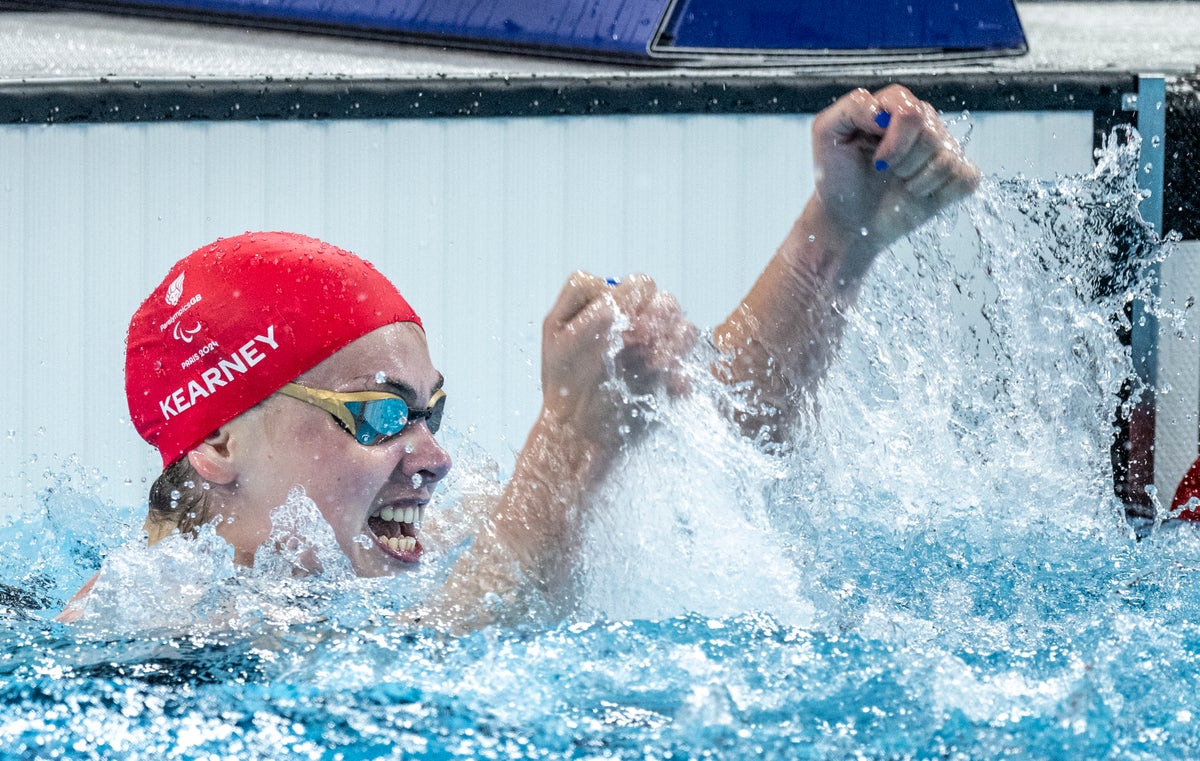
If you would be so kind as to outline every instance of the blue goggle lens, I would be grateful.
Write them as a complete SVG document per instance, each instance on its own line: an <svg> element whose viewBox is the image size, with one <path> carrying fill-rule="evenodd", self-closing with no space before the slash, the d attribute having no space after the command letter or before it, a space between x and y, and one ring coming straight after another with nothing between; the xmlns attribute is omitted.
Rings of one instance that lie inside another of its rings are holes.
<svg viewBox="0 0 1200 761"><path fill-rule="evenodd" d="M411 422L425 419L431 433L437 433L440 425L446 397L442 394L430 408L416 410L410 409L402 398L393 398L360 402L345 402L344 406L351 412L356 425L355 438L360 444L372 445L397 435Z"/></svg>

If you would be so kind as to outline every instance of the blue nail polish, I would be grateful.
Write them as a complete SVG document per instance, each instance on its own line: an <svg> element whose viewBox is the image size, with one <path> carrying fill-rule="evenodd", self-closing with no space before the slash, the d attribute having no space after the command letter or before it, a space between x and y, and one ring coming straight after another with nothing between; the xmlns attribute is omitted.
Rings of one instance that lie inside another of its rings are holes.
<svg viewBox="0 0 1200 761"><path fill-rule="evenodd" d="M609 277L611 278L606 278L606 283L610 286L616 286L620 284L620 280L616 279Z"/></svg>
<svg viewBox="0 0 1200 761"><path fill-rule="evenodd" d="M884 160L880 159L875 161L874 165L876 170L881 172L887 170L889 166L888 162Z"/></svg>
<svg viewBox="0 0 1200 761"><path fill-rule="evenodd" d="M891 116L889 112L885 111L880 111L876 116L874 120L879 127L886 129L890 123Z"/></svg>

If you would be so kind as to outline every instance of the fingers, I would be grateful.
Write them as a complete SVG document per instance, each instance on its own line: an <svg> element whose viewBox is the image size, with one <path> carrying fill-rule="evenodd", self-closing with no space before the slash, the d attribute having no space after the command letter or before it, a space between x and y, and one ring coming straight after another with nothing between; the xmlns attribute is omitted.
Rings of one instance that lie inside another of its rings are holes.
<svg viewBox="0 0 1200 761"><path fill-rule="evenodd" d="M625 279L617 286L612 289L613 298L618 308L632 326L644 320L647 314L653 311L655 302L667 295L658 290L657 285L651 277L641 273L632 275Z"/></svg>
<svg viewBox="0 0 1200 761"><path fill-rule="evenodd" d="M908 89L898 85L892 85L874 94L878 107L890 114L889 125L874 154L877 169L889 171L904 181L906 189L913 195L920 198L946 197L947 201L954 200L973 191L979 180L979 170L965 156L932 105L916 98Z"/></svg>
<svg viewBox="0 0 1200 761"><path fill-rule="evenodd" d="M656 287L652 279L644 275L634 275L617 285L585 272L577 271L571 275L546 319L543 328L543 345L557 344L574 347L572 351L596 352L596 346L612 343L614 339L612 327L620 320L630 321L643 310L644 304L654 297Z"/></svg>
<svg viewBox="0 0 1200 761"><path fill-rule="evenodd" d="M627 332L625 342L627 346L645 346L652 364L663 366L676 362L689 352L698 338L698 331L692 323L684 318L678 302L673 295L660 291L647 301Z"/></svg>
<svg viewBox="0 0 1200 761"><path fill-rule="evenodd" d="M659 291L653 279L643 274L629 276L616 285L584 272L576 272L569 278L544 323L544 348L555 347L556 353L569 363L577 363L584 360L595 361L604 351L599 347L616 342L618 366L625 371L627 381L636 379L636 385L643 390L662 385L672 389L681 385L673 376L682 373L683 361L697 341L699 332L683 315L678 302L671 294ZM612 331L614 325L620 325L619 339Z"/></svg>
<svg viewBox="0 0 1200 761"><path fill-rule="evenodd" d="M937 151L945 130L936 112L931 105L916 98L908 89L898 85L891 85L875 94L875 99L880 110L889 114L887 132L880 141L873 158L878 162L884 162L892 173L906 180L916 175Z"/></svg>
<svg viewBox="0 0 1200 761"><path fill-rule="evenodd" d="M699 340L699 331L692 322L684 318L677 300L671 294L659 293L653 303L652 316L649 322L650 329L661 331L659 339L651 344L652 355L648 360L648 365L658 370L661 376L660 382L671 396L680 396L689 392L691 387L691 375L685 361Z"/></svg>
<svg viewBox="0 0 1200 761"><path fill-rule="evenodd" d="M905 185L909 192L918 197L935 199L947 203L969 194L978 186L980 175L978 168L963 158L955 143L947 143L921 166L914 175L907 179Z"/></svg>
<svg viewBox="0 0 1200 761"><path fill-rule="evenodd" d="M865 139L873 143L883 138L885 134L886 117L880 117L881 106L877 97L865 89L859 88L841 97L830 107L822 111L815 120L813 130L818 137L824 135L829 137L836 145Z"/></svg>
<svg viewBox="0 0 1200 761"><path fill-rule="evenodd" d="M561 328L576 320L582 311L609 287L606 282L595 276L582 271L576 271L567 280L545 320L547 328Z"/></svg>
<svg viewBox="0 0 1200 761"><path fill-rule="evenodd" d="M570 327L580 327L603 315L613 316L617 312L632 316L638 314L657 292L657 286L651 278L642 274L635 274L616 284L582 271L577 271L569 277L558 298L547 317L547 325L555 328Z"/></svg>
<svg viewBox="0 0 1200 761"><path fill-rule="evenodd" d="M659 291L653 279L643 274L632 275L615 285L593 275L580 271L571 275L546 318L545 327L552 334L564 330L581 331L587 328L610 326L621 316L627 323L623 328L626 344L631 346L646 345L668 353L682 353L694 343L697 331L683 316L678 301L671 294Z"/></svg>
<svg viewBox="0 0 1200 761"><path fill-rule="evenodd" d="M817 167L836 168L836 153L853 160L861 179L881 190L898 178L902 189L916 199L938 199L955 200L973 191L979 181L979 171L966 157L932 105L919 99L902 85L891 85L873 93L861 88L848 93L818 115L814 122L814 138L817 148ZM843 191L854 175L841 172L832 180Z"/></svg>
<svg viewBox="0 0 1200 761"><path fill-rule="evenodd" d="M624 345L617 360L629 389L637 393L649 393L656 389L664 389L669 396L679 396L688 392L691 386L691 376L685 361L698 339L699 332L693 324L684 318L678 302L670 293L656 291L643 302L641 310L633 317L623 335Z"/></svg>

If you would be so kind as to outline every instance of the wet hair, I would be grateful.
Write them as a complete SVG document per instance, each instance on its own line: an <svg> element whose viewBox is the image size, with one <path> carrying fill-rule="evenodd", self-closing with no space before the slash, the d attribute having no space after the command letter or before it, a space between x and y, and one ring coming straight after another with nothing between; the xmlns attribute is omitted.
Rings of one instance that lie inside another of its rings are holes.
<svg viewBox="0 0 1200 761"><path fill-rule="evenodd" d="M185 456L165 468L151 486L148 498L149 506L146 527L151 532L151 542L176 530L185 535L194 534L197 528L209 521L209 491L203 487L203 480Z"/></svg>

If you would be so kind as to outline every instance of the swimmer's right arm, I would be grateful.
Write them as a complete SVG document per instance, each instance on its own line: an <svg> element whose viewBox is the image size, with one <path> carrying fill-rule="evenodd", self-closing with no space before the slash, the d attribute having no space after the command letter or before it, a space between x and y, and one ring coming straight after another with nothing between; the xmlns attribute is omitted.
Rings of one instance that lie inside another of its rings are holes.
<svg viewBox="0 0 1200 761"><path fill-rule="evenodd" d="M894 84L875 93L860 89L846 95L816 116L813 127L815 191L779 249L738 307L714 332L714 341L724 358L712 368L717 377L731 385L749 388L745 406L735 414L745 433L754 436L765 430L774 440L785 440L801 416L802 401L813 393L824 375L841 335L845 310L853 303L861 283L878 253L944 208L972 193L979 183L980 171L962 152L933 107Z"/></svg>
<svg viewBox="0 0 1200 761"><path fill-rule="evenodd" d="M697 338L696 328L684 318L676 299L658 290L651 278L635 275L614 286L597 277L577 271L568 280L543 325L542 360L543 407L516 461L514 472L486 524L452 572L441 599L425 613L427 623L449 622L451 630L499 622L514 624L529 615L559 618L573 608L580 529L595 493L616 466L622 448L636 441L644 431L644 417L613 385L623 386L636 395L663 391L670 396L688 389L683 362Z"/></svg>
<svg viewBox="0 0 1200 761"><path fill-rule="evenodd" d="M78 620L83 614L85 602L92 591L100 575L99 570L71 597L64 609L54 620L64 623L72 623ZM178 530L178 526L147 517L142 528L147 537L147 545L151 546L173 534Z"/></svg>

